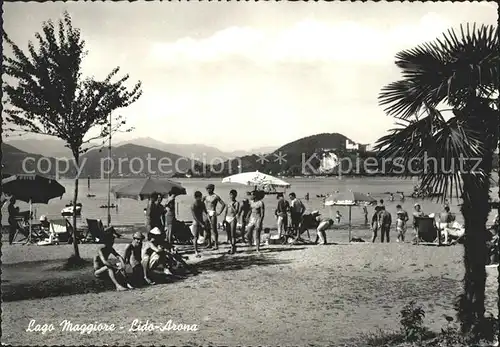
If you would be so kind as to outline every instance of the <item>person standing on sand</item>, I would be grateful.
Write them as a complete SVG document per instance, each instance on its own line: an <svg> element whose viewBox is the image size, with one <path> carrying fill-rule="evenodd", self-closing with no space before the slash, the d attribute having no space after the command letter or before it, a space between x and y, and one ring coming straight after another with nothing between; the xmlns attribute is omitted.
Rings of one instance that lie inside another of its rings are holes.
<svg viewBox="0 0 500 347"><path fill-rule="evenodd" d="M421 211L421 207L419 203L416 203L414 206L414 212L412 213L413 217L413 223L412 223L415 235L416 237L418 234L418 217L423 217L424 215L425 214Z"/></svg>
<svg viewBox="0 0 500 347"><path fill-rule="evenodd" d="M288 203L289 202L284 199L284 194L282 193L278 193L277 196L278 202L277 207L275 211L275 214L277 218L277 225L279 238L286 234L288 223L288 213L290 209L290 207Z"/></svg>
<svg viewBox="0 0 500 347"><path fill-rule="evenodd" d="M165 208L165 224L166 240L168 244L173 245L173 228L175 224L176 215L175 211L176 199L175 201L176 196L172 189L168 194L166 201Z"/></svg>
<svg viewBox="0 0 500 347"><path fill-rule="evenodd" d="M365 203L363 206L363 212L365 223L364 221L365 226L368 226L369 222L368 217L368 211L367 207L368 203Z"/></svg>
<svg viewBox="0 0 500 347"><path fill-rule="evenodd" d="M291 222L293 230L297 233L297 238L301 237L300 236L300 227L302 220L303 215L306 209L303 203L298 199L297 200L296 194L293 192L288 195L291 201L290 209L291 221Z"/></svg>
<svg viewBox="0 0 500 347"><path fill-rule="evenodd" d="M162 229L161 217L160 208L158 205L159 193L153 192L150 197L147 207L146 212L146 229L148 232L148 241L151 237L149 231L156 227Z"/></svg>
<svg viewBox="0 0 500 347"><path fill-rule="evenodd" d="M15 234L16 234L18 228L18 224L16 218L16 217L19 213L19 207L15 206L16 202L16 198L15 197L11 197L9 201L8 209L8 213L9 235L9 242L10 246L13 243Z"/></svg>
<svg viewBox="0 0 500 347"><path fill-rule="evenodd" d="M386 211L385 206L381 206L380 208L379 219L379 227L381 234L381 243L384 243L384 239L386 239L388 244L390 241L390 237L389 235L392 222L392 218L390 212Z"/></svg>
<svg viewBox="0 0 500 347"><path fill-rule="evenodd" d="M260 244L261 240L260 237L263 226L263 222L265 215L265 206L262 200L264 196L263 192L257 191L252 191L252 199L250 204L251 208L251 213L248 226L248 233L253 233L253 240L255 243L257 253L260 253Z"/></svg>
<svg viewBox="0 0 500 347"><path fill-rule="evenodd" d="M409 219L408 214L407 212L403 210L401 205L396 205L397 211L397 217L396 226L398 234L397 242L405 242L406 224Z"/></svg>
<svg viewBox="0 0 500 347"><path fill-rule="evenodd" d="M209 234L213 233L214 239L214 243L213 249L216 250L218 249L218 232L217 228L218 226L217 221L217 217L223 212L226 207L226 205L222 199L218 195L214 193L215 188L215 184L207 184L206 189L208 194L202 199L205 204L208 216L208 222L207 232L209 228L210 230ZM211 235L207 235L204 239L208 239L208 248L212 248L212 242ZM217 205L221 204L221 211L217 214Z"/></svg>
<svg viewBox="0 0 500 347"><path fill-rule="evenodd" d="M199 258L200 256L198 252L198 240L200 232L201 231L206 229L203 217L207 212L206 207L202 200L202 194L199 190L194 193L195 202L191 206L191 211L193 219L193 223L191 226L191 231L194 238L193 241L194 249L195 253L195 257Z"/></svg>
<svg viewBox="0 0 500 347"><path fill-rule="evenodd" d="M230 191L230 201L227 206L224 218L225 222L228 241L230 243L231 247L228 253L231 254L236 254L236 240L237 222L237 218L239 214L240 210L240 202L236 201L237 193L234 189Z"/></svg>
<svg viewBox="0 0 500 347"><path fill-rule="evenodd" d="M376 240L379 227L379 218L380 208L379 206L375 206L374 212L372 216L371 224L372 236L372 242L373 244Z"/></svg>
<svg viewBox="0 0 500 347"><path fill-rule="evenodd" d="M241 219L241 234L242 242L245 243L252 243L252 237L247 232L247 227L249 220L249 219L251 212L251 208L249 198L246 198L241 201L241 207L239 212L239 216ZM252 194L249 192L246 193L248 197Z"/></svg>

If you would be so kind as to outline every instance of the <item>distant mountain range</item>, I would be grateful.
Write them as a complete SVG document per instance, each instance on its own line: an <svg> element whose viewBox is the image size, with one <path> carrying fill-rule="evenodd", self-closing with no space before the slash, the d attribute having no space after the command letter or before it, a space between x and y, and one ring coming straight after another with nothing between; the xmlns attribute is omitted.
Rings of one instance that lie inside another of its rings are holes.
<svg viewBox="0 0 500 347"><path fill-rule="evenodd" d="M143 137L117 143L113 145L119 147L123 145L131 144L144 147L153 148L161 151L170 153L190 159L192 158L201 161L209 162L216 158L221 160L225 160L243 156L255 153L269 153L275 150L277 147L265 147L252 149L248 151L238 150L240 151L224 152L214 147L201 144L170 144L147 137ZM49 157L72 157L71 151L67 148L62 140L47 138L49 139L33 139L27 138L25 139L9 139L6 143L24 152L37 154Z"/></svg>
<svg viewBox="0 0 500 347"><path fill-rule="evenodd" d="M377 155L339 133L323 133L302 138L284 145L275 150L265 149L257 149L255 154L234 157L236 153L225 153L213 147L202 145L174 145L148 138L137 139L136 143L122 142L112 147L113 165L111 169L112 177L167 176L224 176L240 172L258 171L280 176L323 175L320 170L327 158L332 158L331 154L343 160L327 174L336 175L341 168L343 174L364 175L364 159ZM37 142L19 140L2 143L4 173L17 173L32 170L38 173L54 176L56 166L54 156L72 158L71 154L64 150L64 146L57 147L50 139L44 148L35 148L36 152L31 152L22 148L33 148ZM79 177L84 178L88 176L95 178L107 177L108 163L106 159L108 155L107 148L91 150L82 156L80 162L83 168ZM211 166L205 163L215 157L223 159L227 156L227 160L219 164ZM70 178L75 177L77 170L71 161L71 166L64 176ZM498 154L494 155L494 167L498 169ZM23 168L23 162L28 156L32 159ZM204 161L191 160L192 156L198 157ZM39 161L42 157L40 153L44 153L45 161ZM46 155L51 151L57 156ZM258 155L257 153L268 153L265 155ZM370 164L370 169L376 169ZM46 170L50 165L52 170Z"/></svg>

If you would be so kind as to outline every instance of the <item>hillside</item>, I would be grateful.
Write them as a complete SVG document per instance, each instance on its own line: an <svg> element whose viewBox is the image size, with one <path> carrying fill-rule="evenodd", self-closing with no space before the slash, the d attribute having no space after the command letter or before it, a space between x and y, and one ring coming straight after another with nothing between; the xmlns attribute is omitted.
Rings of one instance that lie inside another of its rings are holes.
<svg viewBox="0 0 500 347"><path fill-rule="evenodd" d="M38 154L28 153L13 146L6 143L2 142L1 146L2 152L2 164L3 166L2 173L12 174L23 173L30 173L34 172L40 174L48 176L54 176L56 171L55 158L47 158L44 160L39 160L45 157Z"/></svg>
<svg viewBox="0 0 500 347"><path fill-rule="evenodd" d="M220 165L213 167L214 172L218 172L222 171L222 175L238 172L238 168L241 162L241 171L252 171L256 170L273 174L289 175L292 176L306 174L314 174L320 166L320 162L324 153L334 152L341 157L352 156L355 163L355 153L347 153L346 148L346 141L352 141L343 135L336 133L323 133L302 138L284 145L279 148L266 157L266 161L262 161L258 155L249 155L234 159L224 163L223 171Z"/></svg>
<svg viewBox="0 0 500 347"><path fill-rule="evenodd" d="M71 151L66 147L64 142L58 139L47 137L43 139L29 138L24 138L22 137L13 139L9 138L7 139L6 143L22 151L29 153L37 154L49 157L72 157Z"/></svg>
<svg viewBox="0 0 500 347"><path fill-rule="evenodd" d="M166 152L158 149L141 146L133 144L126 144L112 148L112 152L113 164L111 168L112 176L121 176L126 177L156 175L165 176L172 176L186 173L187 171L197 167L197 163L173 153ZM82 164L85 159L85 165L82 173L82 177L90 176L94 178L106 177L109 163L105 159L108 155L107 149L99 150L95 149L88 152L82 158Z"/></svg>
<svg viewBox="0 0 500 347"><path fill-rule="evenodd" d="M111 167L112 177L135 177L151 175L168 176L183 175L194 167L196 169L201 169L199 164L174 154L151 148L129 144L112 148L112 153L113 163ZM5 166L2 172L9 173L31 172L33 169L37 173L49 176L55 176L57 167L55 158L47 157L37 154L28 153L6 143L2 143L2 163ZM108 154L107 149L101 151L96 149L90 151L81 157L80 162L81 166L83 166L80 177L85 177L89 176L95 178L107 177L108 163L105 159ZM74 178L77 171L71 160L69 169L65 172L66 165L60 161L59 164L61 177ZM25 162L25 168L23 168L23 162Z"/></svg>

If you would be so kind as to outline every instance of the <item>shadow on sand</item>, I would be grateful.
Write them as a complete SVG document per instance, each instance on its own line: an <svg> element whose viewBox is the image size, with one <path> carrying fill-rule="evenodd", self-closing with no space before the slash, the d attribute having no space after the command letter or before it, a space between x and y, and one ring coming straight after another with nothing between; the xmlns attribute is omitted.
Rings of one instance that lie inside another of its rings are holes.
<svg viewBox="0 0 500 347"><path fill-rule="evenodd" d="M90 261L81 268L69 271L62 271L63 261L49 261L44 263L37 262L20 263L3 268L4 277L2 281L2 298L5 302L90 293L96 293L114 290L114 286L109 279L101 280L94 277L92 264ZM285 264L290 263L290 261L276 259L272 256L265 256L273 253L291 251L304 249L306 247L285 247L264 248L259 256L251 250L240 249L236 255L220 254L215 254L211 257L190 265L188 271L182 270L176 271L173 276L164 275L161 271L155 271L150 277L157 285L176 282L195 276L201 272L218 271L231 271L240 270L254 266L265 266ZM139 285L135 287L145 287Z"/></svg>

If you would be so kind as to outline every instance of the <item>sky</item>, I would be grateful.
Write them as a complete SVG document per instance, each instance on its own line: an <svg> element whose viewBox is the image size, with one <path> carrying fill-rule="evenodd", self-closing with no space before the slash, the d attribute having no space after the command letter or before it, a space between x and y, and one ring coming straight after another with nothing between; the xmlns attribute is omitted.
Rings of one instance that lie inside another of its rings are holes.
<svg viewBox="0 0 500 347"><path fill-rule="evenodd" d="M215 146L222 150L244 150L266 146L279 146L302 137L324 132L341 133L359 143L374 143L395 123L376 102L381 87L401 77L393 61L397 52L437 38L451 27L457 28L462 23L496 24L496 3L472 3L296 2L153 2L127 3L114 2L4 3L4 29L17 45L25 48L45 20L57 21L66 9L72 17L74 26L80 28L88 50L83 66L83 75L103 78L117 65L130 76L131 85L139 79L143 83L143 95L135 104L115 112L126 117L129 125L136 129L130 133L117 135L118 141L141 137L151 137L167 143L197 143Z"/></svg>

